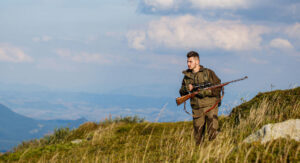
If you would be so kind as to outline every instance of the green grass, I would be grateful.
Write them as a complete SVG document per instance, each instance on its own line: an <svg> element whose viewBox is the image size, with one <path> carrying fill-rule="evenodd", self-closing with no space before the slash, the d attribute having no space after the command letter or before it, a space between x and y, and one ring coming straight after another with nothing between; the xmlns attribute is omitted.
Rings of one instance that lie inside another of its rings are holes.
<svg viewBox="0 0 300 163"><path fill-rule="evenodd" d="M278 90L269 92L261 93L257 95L251 100L240 105L234 108L230 114L231 120L235 122L235 124L238 124L240 118L244 118L248 116L251 110L251 109L255 109L259 108L259 106L264 100L271 104L275 104L273 108L267 110L266 115L267 116L271 116L271 118L269 117L271 123L272 121L276 122L280 122L284 121L288 119L298 119L300 118L300 114L294 114L294 108L299 106L295 105L300 102L300 87L296 87L298 88L287 90ZM276 115L278 116L273 116Z"/></svg>
<svg viewBox="0 0 300 163"><path fill-rule="evenodd" d="M249 143L243 143L243 140L252 133L268 123L274 123L294 118L300 118L300 102L299 98L300 92L300 87L295 89L290 90L261 93L251 100L242 104L234 109L230 116L221 116L219 120L220 124L220 133L214 141L205 140L202 146L196 146L193 137L193 129L192 122L154 123L147 122L137 117L122 117L115 119L110 118L100 123L89 122L82 125L77 129L73 130L69 130L68 128L56 129L53 134L38 140L32 140L21 144L15 148L13 152L4 154L0 158L0 162L300 162L300 143L289 139L281 139L275 140L262 144L258 142ZM77 139L81 139L83 143L77 144L70 143Z"/></svg>

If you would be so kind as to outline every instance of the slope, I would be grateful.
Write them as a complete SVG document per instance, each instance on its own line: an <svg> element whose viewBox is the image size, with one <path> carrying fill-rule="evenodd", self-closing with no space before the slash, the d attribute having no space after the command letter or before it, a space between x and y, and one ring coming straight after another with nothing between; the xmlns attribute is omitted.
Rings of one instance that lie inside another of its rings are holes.
<svg viewBox="0 0 300 163"><path fill-rule="evenodd" d="M206 140L202 146L196 146L193 139L193 131L192 122L157 123L143 122L136 117L126 117L113 120L109 119L100 123L88 122L82 125L78 129L72 130L64 128L55 131L53 135L47 136L41 139L25 142L19 146L12 152L0 156L0 160L4 162L10 161L29 162L90 162L206 162L282 162L300 162L300 143L290 139L279 139L271 141L265 144L258 142L248 144L243 142L246 137L267 123L274 122L278 122L293 118L300 118L300 104L298 92L300 88L296 88L289 90L268 92L259 94L254 98L248 102L242 104L234 109L231 115L227 117L220 117L220 132L217 138L213 141Z"/></svg>

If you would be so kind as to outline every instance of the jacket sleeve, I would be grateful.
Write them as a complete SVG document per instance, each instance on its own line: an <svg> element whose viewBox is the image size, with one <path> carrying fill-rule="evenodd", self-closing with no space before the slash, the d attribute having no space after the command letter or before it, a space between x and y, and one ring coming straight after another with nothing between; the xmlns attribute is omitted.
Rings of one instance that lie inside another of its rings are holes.
<svg viewBox="0 0 300 163"><path fill-rule="evenodd" d="M185 78L183 78L181 87L179 91L180 95L183 96L189 94L186 83L185 82Z"/></svg>

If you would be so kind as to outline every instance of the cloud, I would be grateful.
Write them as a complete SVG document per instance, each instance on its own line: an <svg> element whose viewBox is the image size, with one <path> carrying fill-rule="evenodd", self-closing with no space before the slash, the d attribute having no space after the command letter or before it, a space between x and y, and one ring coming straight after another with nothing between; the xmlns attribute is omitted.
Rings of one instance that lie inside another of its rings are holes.
<svg viewBox="0 0 300 163"><path fill-rule="evenodd" d="M34 129L29 131L30 134L34 134L39 132L39 129Z"/></svg>
<svg viewBox="0 0 300 163"><path fill-rule="evenodd" d="M146 35L144 31L130 31L127 33L127 37L128 41L130 47L136 49L140 50L144 50L145 49L145 45L143 45L144 42L146 38Z"/></svg>
<svg viewBox="0 0 300 163"><path fill-rule="evenodd" d="M300 4L297 0L239 0L139 0L138 11L148 14L170 15L171 14L201 14L202 16L206 16L214 18L231 18L242 17L257 20L267 20L276 21L280 20L285 22L290 20L295 21L299 20L300 16L299 10L296 10L299 8Z"/></svg>
<svg viewBox="0 0 300 163"><path fill-rule="evenodd" d="M300 23L298 22L293 25L287 27L285 31L285 32L289 37L293 38L300 39Z"/></svg>
<svg viewBox="0 0 300 163"><path fill-rule="evenodd" d="M162 55L154 54L148 54L144 55L141 55L133 57L138 61L136 62L146 63L141 66L143 66L147 68L154 69L161 69L159 70L166 69L174 69L174 67L185 67L186 65L185 58L179 57L175 55L167 54Z"/></svg>
<svg viewBox="0 0 300 163"><path fill-rule="evenodd" d="M37 63L36 67L39 69L52 70L56 71L60 71L73 72L77 70L77 67L75 67L71 65L64 63L52 58L42 58L44 59L40 59Z"/></svg>
<svg viewBox="0 0 300 163"><path fill-rule="evenodd" d="M57 49L56 52L60 57L68 59L75 62L84 63L94 63L105 64L113 62L107 58L105 57L107 56L95 53L79 52L80 53L72 52L68 49Z"/></svg>
<svg viewBox="0 0 300 163"><path fill-rule="evenodd" d="M223 68L222 67L221 72L222 72L226 74L238 74L239 72L240 71L230 68L225 68L227 67Z"/></svg>
<svg viewBox="0 0 300 163"><path fill-rule="evenodd" d="M51 36L44 35L46 36L36 37L35 37L31 39L35 42L47 42L53 39Z"/></svg>
<svg viewBox="0 0 300 163"><path fill-rule="evenodd" d="M110 55L106 54L95 53L81 52L74 52L68 49L56 49L56 53L62 58L75 62L80 63L85 63L104 64L114 64L128 61L128 59L121 56Z"/></svg>
<svg viewBox="0 0 300 163"><path fill-rule="evenodd" d="M279 38L278 38L271 40L270 45L271 47L281 49L292 49L293 47L293 45L287 40Z"/></svg>
<svg viewBox="0 0 300 163"><path fill-rule="evenodd" d="M142 8L145 12L149 12L153 13L165 11L177 12L183 10L190 10L194 11L200 9L229 9L248 8L253 2L254 1L242 0L141 0L140 3L140 8Z"/></svg>
<svg viewBox="0 0 300 163"><path fill-rule="evenodd" d="M269 61L262 60L252 57L251 58L250 56L249 61L256 64L267 64L268 62Z"/></svg>
<svg viewBox="0 0 300 163"><path fill-rule="evenodd" d="M256 25L245 25L238 21L225 20L209 21L189 15L174 17L169 17L167 16L155 21L151 21L144 30L138 29L129 31L127 35L128 42L130 46L136 49L141 50L160 47L174 49L189 49L193 48L208 49L213 49L218 48L226 50L232 50L236 51L245 50L259 49L262 40L261 35L268 32L268 28Z"/></svg>
<svg viewBox="0 0 300 163"><path fill-rule="evenodd" d="M70 61L77 63L90 63L99 65L114 66L128 67L140 68L165 70L174 69L174 67L185 67L186 63L182 61L186 58L179 57L173 54L166 54L144 53L132 54L124 56L123 54L101 54L97 53L77 52L72 51L69 49L56 49L55 51L59 57L65 60ZM67 64L63 65L52 59L44 60L45 62L39 65L40 68L51 68L56 70L60 70L60 69L72 71L73 69L67 67Z"/></svg>
<svg viewBox="0 0 300 163"><path fill-rule="evenodd" d="M242 8L246 8L251 5L251 1L243 0L189 0L193 7L201 9L233 9Z"/></svg>
<svg viewBox="0 0 300 163"><path fill-rule="evenodd" d="M158 10L156 9L163 10L170 9L174 7L174 4L175 0L143 0L143 3L147 6L151 6L153 11Z"/></svg>
<svg viewBox="0 0 300 163"><path fill-rule="evenodd" d="M40 43L42 42L57 41L78 42L88 44L92 42L94 42L98 40L99 39L99 35L88 35L81 37L63 37L65 36L54 37L46 35L42 36L34 37L33 36L32 41Z"/></svg>
<svg viewBox="0 0 300 163"><path fill-rule="evenodd" d="M9 44L0 44L0 61L9 62L19 63L24 62L32 62L33 60L33 58L32 58L26 54L25 53L23 50L17 47L13 46Z"/></svg>

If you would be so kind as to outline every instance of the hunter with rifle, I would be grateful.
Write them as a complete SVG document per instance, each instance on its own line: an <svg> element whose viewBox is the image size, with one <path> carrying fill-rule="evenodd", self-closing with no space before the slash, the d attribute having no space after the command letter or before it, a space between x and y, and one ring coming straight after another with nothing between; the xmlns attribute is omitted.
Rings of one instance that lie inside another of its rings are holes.
<svg viewBox="0 0 300 163"><path fill-rule="evenodd" d="M200 61L198 53L194 51L190 51L187 55L187 61L188 69L183 72L184 76L181 87L179 92L182 97L176 98L177 105L179 105L190 99L190 103L192 108L193 123L194 129L194 137L197 145L199 145L204 141L205 129L208 133L208 139L211 140L215 139L217 135L219 126L218 121L218 107L220 106L223 95L220 93L224 94L223 86L233 82L245 79L247 77L229 82L221 84L221 81L215 73L211 70L200 65ZM189 113L184 106L185 112Z"/></svg>

